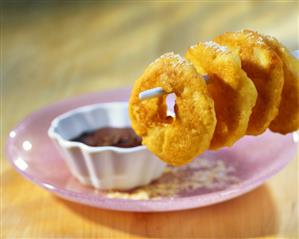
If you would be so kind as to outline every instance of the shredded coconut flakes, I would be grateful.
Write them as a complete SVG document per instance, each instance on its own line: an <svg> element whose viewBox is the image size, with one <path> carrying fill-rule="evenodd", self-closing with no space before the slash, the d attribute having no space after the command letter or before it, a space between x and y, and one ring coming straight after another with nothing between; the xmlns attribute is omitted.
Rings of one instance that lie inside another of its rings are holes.
<svg viewBox="0 0 299 239"><path fill-rule="evenodd" d="M231 165L227 165L222 159L215 160L200 158L191 163L181 167L176 167L168 166L162 176L157 180L148 185L137 188L130 191L107 191L105 194L107 198L113 198L139 200L156 200L167 197L168 198L176 198L186 194L192 194L199 190L220 190L232 185L240 182L240 179L235 175L236 171L235 167Z"/></svg>

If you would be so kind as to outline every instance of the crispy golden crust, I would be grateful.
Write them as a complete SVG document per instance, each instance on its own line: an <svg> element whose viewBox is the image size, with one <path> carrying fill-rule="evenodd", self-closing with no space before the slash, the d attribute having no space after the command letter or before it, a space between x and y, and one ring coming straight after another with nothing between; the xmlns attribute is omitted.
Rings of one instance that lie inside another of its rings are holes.
<svg viewBox="0 0 299 239"><path fill-rule="evenodd" d="M247 74L247 75L255 84L258 94L257 102L254 108L248 124L247 134L254 135L258 135L264 132L269 126L271 122L277 115L280 103L284 78L283 73L282 63L278 55L269 47L258 33L248 30L244 30L240 32L227 32L215 38L214 41L229 48L239 54L241 60L242 68Z"/></svg>
<svg viewBox="0 0 299 239"><path fill-rule="evenodd" d="M283 64L284 78L284 84L282 92L282 96L279 109L279 112L275 119L272 121L269 128L273 131L285 134L299 129L299 61L293 56L291 54L286 47L285 47L276 39L270 36L262 36L266 43L279 55L281 59Z"/></svg>
<svg viewBox="0 0 299 239"><path fill-rule="evenodd" d="M208 90L214 100L217 122L216 128L211 142L210 149L217 149L226 146L230 146L241 137L245 135L248 126L248 122L257 98L257 92L255 87L251 80L247 76L241 67L241 62L239 56L225 47L221 46L214 42L207 42L203 43L199 43L188 50L186 54L186 58L191 61L201 74L208 74Z"/></svg>
<svg viewBox="0 0 299 239"><path fill-rule="evenodd" d="M133 128L138 135L142 137L144 145L164 161L173 165L181 165L191 161L195 157L204 151L208 148L215 129L216 121L214 106L213 101L208 94L206 83L197 73L195 68L177 55L169 53L164 55L158 59L147 68L144 73L135 83L131 95L129 105L129 112ZM156 87L161 87L167 92L172 92L176 94L175 114L174 118L166 115L166 96L140 101L139 92Z"/></svg>

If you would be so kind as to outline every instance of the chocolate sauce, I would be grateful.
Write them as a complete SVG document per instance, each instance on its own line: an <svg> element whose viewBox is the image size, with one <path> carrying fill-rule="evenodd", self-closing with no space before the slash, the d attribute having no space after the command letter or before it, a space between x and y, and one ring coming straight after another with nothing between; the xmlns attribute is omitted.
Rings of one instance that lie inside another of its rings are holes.
<svg viewBox="0 0 299 239"><path fill-rule="evenodd" d="M70 140L73 141L80 142L90 146L113 146L117 147L126 148L135 147L141 145L141 140L135 133L132 128L119 128L107 127L105 128L101 128L93 131L87 132L85 132L78 136Z"/></svg>

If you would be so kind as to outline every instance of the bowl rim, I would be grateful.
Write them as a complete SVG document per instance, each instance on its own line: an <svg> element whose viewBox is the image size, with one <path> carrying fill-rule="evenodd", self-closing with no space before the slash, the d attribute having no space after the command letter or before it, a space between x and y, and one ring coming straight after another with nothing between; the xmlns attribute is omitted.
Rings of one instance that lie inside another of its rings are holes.
<svg viewBox="0 0 299 239"><path fill-rule="evenodd" d="M124 107L128 107L128 102L124 101L114 101L116 102L99 103L82 106L63 113L59 115L52 120L49 128L48 129L48 135L49 137L58 141L60 145L66 148L78 147L90 153L95 153L105 151L111 151L119 153L131 153L145 150L147 148L143 145L127 148L123 148L115 146L90 146L80 142L71 141L64 138L58 133L55 130L61 120L71 117L75 114L88 112L97 109L101 108L108 111L110 107L115 106Z"/></svg>

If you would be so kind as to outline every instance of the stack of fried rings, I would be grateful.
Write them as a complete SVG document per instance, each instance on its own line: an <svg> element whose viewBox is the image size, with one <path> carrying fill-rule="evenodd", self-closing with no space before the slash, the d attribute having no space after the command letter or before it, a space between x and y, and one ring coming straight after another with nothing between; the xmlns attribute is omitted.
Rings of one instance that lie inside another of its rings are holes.
<svg viewBox="0 0 299 239"><path fill-rule="evenodd" d="M129 111L133 129L143 140L143 144L161 159L169 164L177 166L186 164L207 149L215 150L227 146L231 146L244 135L258 135L262 133L268 128L275 132L285 134L297 130L299 126L299 61L292 56L286 48L273 37L265 36L250 30L244 30L237 32L229 32L216 37L214 41L199 43L189 48L186 54L187 61L179 56L172 53L165 54L148 66L144 73L136 82L133 88L129 104ZM166 95L142 101L139 98L139 92L161 86L166 93L175 93L176 97L175 109L175 117L167 116ZM200 75L208 75L207 83Z"/></svg>

